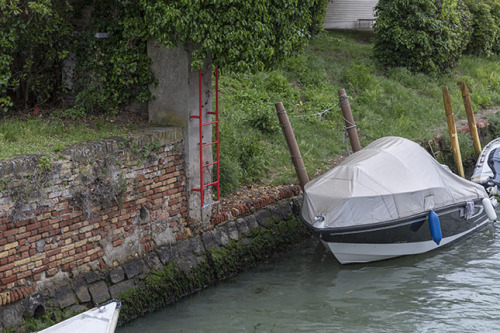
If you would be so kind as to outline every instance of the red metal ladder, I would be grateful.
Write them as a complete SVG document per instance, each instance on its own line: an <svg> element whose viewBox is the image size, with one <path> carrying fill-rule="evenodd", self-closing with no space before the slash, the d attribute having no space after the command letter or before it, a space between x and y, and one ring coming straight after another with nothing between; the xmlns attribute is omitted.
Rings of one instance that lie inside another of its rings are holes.
<svg viewBox="0 0 500 333"><path fill-rule="evenodd" d="M216 112L208 111L207 114L210 115L215 116L215 120L203 124L202 101L202 72L200 68L199 73L199 116L191 115L190 118L195 118L199 120L199 128L200 150L199 154L200 160L200 188L193 188L192 191L200 192L201 200L201 208L204 209L220 202L220 178L219 155L219 110L218 95L219 91L218 86L218 69L216 66L215 72L216 90L215 88L216 106ZM215 162L204 164L203 159L203 148L216 144L216 157ZM203 172L205 168L213 165L217 166L216 180L207 184L204 184ZM210 186L215 186L217 193L217 201L204 205L204 188L209 187ZM203 143L203 130L204 126L212 126L215 125L216 136L216 140L207 143Z"/></svg>

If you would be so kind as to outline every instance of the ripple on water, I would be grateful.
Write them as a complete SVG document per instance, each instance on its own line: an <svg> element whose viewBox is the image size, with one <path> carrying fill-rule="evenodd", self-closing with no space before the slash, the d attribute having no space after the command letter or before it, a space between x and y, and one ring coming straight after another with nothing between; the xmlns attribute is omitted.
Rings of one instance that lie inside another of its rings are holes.
<svg viewBox="0 0 500 333"><path fill-rule="evenodd" d="M500 241L495 238L496 227L492 226L458 243L427 254L400 258L371 264L342 266L327 252L313 240L283 257L261 264L256 268L181 301L161 311L151 314L117 330L118 333L137 332L145 333L156 332L327 332L335 331L350 332L419 332L496 331L500 325L500 271L497 266L500 261Z"/></svg>

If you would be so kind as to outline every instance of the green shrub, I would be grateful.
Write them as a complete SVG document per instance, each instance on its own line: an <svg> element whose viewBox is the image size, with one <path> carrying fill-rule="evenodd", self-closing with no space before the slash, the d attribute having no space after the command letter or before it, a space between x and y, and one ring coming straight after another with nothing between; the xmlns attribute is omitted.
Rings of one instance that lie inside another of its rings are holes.
<svg viewBox="0 0 500 333"><path fill-rule="evenodd" d="M90 18L86 20L86 30L78 34L76 38L76 55L78 76L75 80L74 89L77 110L83 110L87 113L106 112L116 113L120 107L133 101L143 102L147 101L150 95L147 86L155 81L149 69L151 62L146 53L147 38L144 32L146 28L141 21L137 21L137 15L140 11L139 5L135 2L114 0L96 2ZM95 34L107 32L108 38L96 38Z"/></svg>
<svg viewBox="0 0 500 333"><path fill-rule="evenodd" d="M468 27L470 19L470 14L461 0L416 0L412 1L400 0L381 0L376 7L377 20L375 25L376 41L374 48L374 56L383 67L406 67L412 71L434 74L448 71L455 66L460 58L468 40Z"/></svg>
<svg viewBox="0 0 500 333"><path fill-rule="evenodd" d="M310 27L309 26L309 31L311 35L315 35L317 34L323 30L323 26L326 15L326 11L329 0L318 0L313 6L312 4L311 11L312 23Z"/></svg>
<svg viewBox="0 0 500 333"><path fill-rule="evenodd" d="M61 80L60 63L68 54L71 29L68 19L70 8L66 1L52 1L48 0L32 1L24 0L14 1L0 0L0 112L6 112L10 107L15 106L19 109L25 109L57 99Z"/></svg>
<svg viewBox="0 0 500 333"><path fill-rule="evenodd" d="M500 43L500 1L498 0L485 1L467 0L466 3L469 10L472 16L472 22L471 26L472 34L466 50L468 54L489 56L498 51L499 49L498 43Z"/></svg>
<svg viewBox="0 0 500 333"><path fill-rule="evenodd" d="M246 122L252 127L261 131L265 133L274 133L278 132L280 128L277 116L275 111L272 105L268 104L264 104L256 108L251 109L246 115Z"/></svg>
<svg viewBox="0 0 500 333"><path fill-rule="evenodd" d="M491 12L495 22L497 23L500 28L500 1L498 0L493 0L493 2L491 6ZM497 36L496 41L494 41L493 47L493 51L496 55L500 54L500 31L497 30Z"/></svg>
<svg viewBox="0 0 500 333"><path fill-rule="evenodd" d="M348 85L349 89L353 91L358 92L363 89L368 88L372 82L372 78L371 73L373 69L369 67L363 62L359 63L361 64L354 63L348 68L343 71L342 79L345 84Z"/></svg>

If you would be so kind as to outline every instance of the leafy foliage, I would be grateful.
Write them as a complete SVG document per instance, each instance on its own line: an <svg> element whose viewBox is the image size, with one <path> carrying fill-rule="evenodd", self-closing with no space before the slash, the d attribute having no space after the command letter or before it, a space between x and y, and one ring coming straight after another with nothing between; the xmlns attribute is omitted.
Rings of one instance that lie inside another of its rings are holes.
<svg viewBox="0 0 500 333"><path fill-rule="evenodd" d="M76 104L70 114L74 115L97 112L117 112L119 107L132 101L145 102L149 97L148 85L155 81L149 68L151 62L146 53L147 36L144 31L146 27L139 19L140 8L135 1L115 0L113 1L99 1L95 2L91 15L85 19L85 30L77 34L75 46L77 65L76 64L77 74L74 91L76 95ZM106 33L108 38L95 38L97 33Z"/></svg>
<svg viewBox="0 0 500 333"><path fill-rule="evenodd" d="M309 29L317 12L323 10L316 0L268 0L258 1L236 0L207 0L203 1L191 0L174 1L160 0L140 0L145 20L149 27L148 33L164 45L171 47L180 44L193 46L192 62L193 68L201 68L206 59L212 59L215 66L229 70L243 71L250 70L260 70L274 66L289 57L300 53L304 48L310 35Z"/></svg>
<svg viewBox="0 0 500 333"><path fill-rule="evenodd" d="M149 99L148 85L155 82L150 69L150 60L146 54L146 42L153 38L168 47L182 45L192 50L192 66L200 69L204 62L212 60L214 64L227 70L259 70L271 67L292 56L302 52L310 35L320 31L325 14L327 0L265 0L254 2L239 0L183 0L179 1L161 0L104 0L100 1L86 0L66 1L44 0L35 1L23 0L0 0L0 112L5 112L14 106L24 109L47 102L57 102L56 97L66 93L65 88L75 97L75 106L63 113L72 119L96 112L116 112L124 105L134 101L143 102ZM75 55L74 76L70 85L61 82L61 64L68 55Z"/></svg>
<svg viewBox="0 0 500 333"><path fill-rule="evenodd" d="M472 34L466 50L467 53L475 55L482 55L489 56L500 51L500 0L489 0L485 1L467 0L466 3L472 16L472 22L471 26Z"/></svg>
<svg viewBox="0 0 500 333"><path fill-rule="evenodd" d="M350 90L359 92L361 89L368 88L372 81L371 73L373 70L373 68L369 68L363 61L359 64L353 63L350 67L345 69L343 73L343 81L348 85Z"/></svg>
<svg viewBox="0 0 500 333"><path fill-rule="evenodd" d="M445 72L454 67L461 57L469 37L468 28L470 20L469 13L462 0L416 0L412 1L400 0L381 0L376 7L377 18L375 28L377 35L374 54L379 63L385 67L406 67L412 71L434 74Z"/></svg>
<svg viewBox="0 0 500 333"><path fill-rule="evenodd" d="M319 0L311 7L312 23L309 29L309 30L312 35L315 35L324 30L323 26L326 15L327 7L329 0Z"/></svg>
<svg viewBox="0 0 500 333"><path fill-rule="evenodd" d="M70 8L67 1L56 1L44 0L36 1L20 0L14 1L0 0L0 113L7 111L9 107L15 106L21 109L28 108L46 101L56 99L60 84L60 63L68 54L68 40L71 30L68 20L68 15Z"/></svg>

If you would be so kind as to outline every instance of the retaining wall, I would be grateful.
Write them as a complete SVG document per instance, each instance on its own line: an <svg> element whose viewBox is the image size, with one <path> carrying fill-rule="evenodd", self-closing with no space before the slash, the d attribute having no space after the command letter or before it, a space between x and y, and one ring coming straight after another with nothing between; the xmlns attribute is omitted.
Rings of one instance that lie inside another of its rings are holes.
<svg viewBox="0 0 500 333"><path fill-rule="evenodd" d="M37 316L47 311L57 321L113 298L121 298L124 304L120 321L125 322L147 311L160 307L185 295L232 275L280 250L296 243L308 235L297 218L299 187L290 186L273 195L263 197L213 213L211 220L202 225L187 218L187 190L182 134L179 128L152 128L131 138L115 138L80 144L50 155L26 155L0 163L0 328L21 327L23 316ZM150 295L164 295L152 299Z"/></svg>
<svg viewBox="0 0 500 333"><path fill-rule="evenodd" d="M122 265L134 258L150 252L156 247L173 243L190 235L187 226L186 187L182 134L178 128L153 128L142 134L129 138L113 138L85 144L78 144L63 151L44 156L38 155L22 156L0 163L0 322L5 327L13 326L11 318L5 318L7 305L29 297L36 292L47 294L59 286L90 272L101 271ZM63 306L70 301L60 301ZM80 301L91 301L85 298Z"/></svg>

